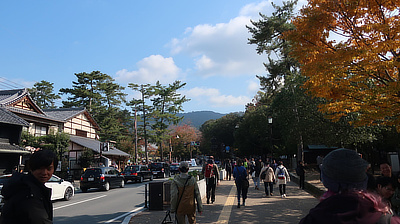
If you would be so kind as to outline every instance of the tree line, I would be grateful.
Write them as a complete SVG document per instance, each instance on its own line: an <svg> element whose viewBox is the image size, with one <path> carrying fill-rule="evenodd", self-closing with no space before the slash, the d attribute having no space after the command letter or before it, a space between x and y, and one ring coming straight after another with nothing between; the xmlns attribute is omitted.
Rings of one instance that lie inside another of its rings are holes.
<svg viewBox="0 0 400 224"><path fill-rule="evenodd" d="M86 108L100 127L99 133L100 141L115 141L117 148L134 156L134 160L137 161L136 155L141 154L148 162L148 152L147 148L149 143L153 143L158 146L159 152L156 156L165 157L168 153L163 154L164 148L170 138L172 132L171 125L177 125L183 118L176 115L183 110L181 105L189 100L177 92L187 84L180 81L176 81L167 85L162 85L159 81L153 85L149 84L142 85L129 82L128 86L131 90L139 92L140 97L129 100L126 99L125 87L118 85L112 77L99 71L94 71L90 73L83 72L75 74L76 80L72 82L72 88L61 88L58 95L54 93L54 84L44 80L34 84L33 88L29 89L30 94L40 108L47 109L56 108L55 101L61 99L61 95L67 96L62 102L61 108ZM140 150L143 146L144 150Z"/></svg>
<svg viewBox="0 0 400 224"><path fill-rule="evenodd" d="M281 7L272 3L275 10L270 17L261 13L259 21L251 21L251 25L247 27L252 36L247 42L256 46L256 53L266 55L267 62L264 63L267 75L257 75L261 88L251 103L247 104L244 115L231 114L219 119L206 122L201 128L204 144L217 148L221 156L230 156L222 146L230 145L236 155L246 156L251 155L264 155L276 157L296 154L300 160L304 160L304 151L307 145L322 145L354 149L363 154L370 163L377 163L387 155L383 152L392 151L398 152L400 144L400 122L399 115L400 89L398 84L400 80L400 51L400 26L398 12L400 2L386 1L327 1L318 0L310 1L300 10L299 14L295 14L296 1L284 1Z"/></svg>

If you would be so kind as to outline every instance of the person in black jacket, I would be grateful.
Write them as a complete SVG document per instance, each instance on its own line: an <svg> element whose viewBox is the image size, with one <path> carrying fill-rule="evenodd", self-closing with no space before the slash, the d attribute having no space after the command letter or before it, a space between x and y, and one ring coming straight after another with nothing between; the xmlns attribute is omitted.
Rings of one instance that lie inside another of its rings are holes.
<svg viewBox="0 0 400 224"><path fill-rule="evenodd" d="M50 150L39 150L34 153L28 162L30 172L26 174L15 173L7 184L2 188L2 195L4 196L5 202L0 219L0 224L24 224L28 223L33 224L49 224L53 223L53 209L51 199L51 190L44 185L51 177L54 172L54 167L57 163L56 155Z"/></svg>
<svg viewBox="0 0 400 224"><path fill-rule="evenodd" d="M299 189L304 189L305 179L305 169L303 161L299 161L298 165L296 169L296 173L299 177Z"/></svg>

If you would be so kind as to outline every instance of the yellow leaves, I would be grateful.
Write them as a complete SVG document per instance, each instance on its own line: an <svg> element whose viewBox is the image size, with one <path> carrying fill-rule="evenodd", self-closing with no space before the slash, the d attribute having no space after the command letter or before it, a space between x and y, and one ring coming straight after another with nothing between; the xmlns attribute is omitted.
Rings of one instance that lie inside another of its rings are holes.
<svg viewBox="0 0 400 224"><path fill-rule="evenodd" d="M310 0L307 6L302 9L299 16L292 20L297 29L284 34L284 38L293 43L293 50L290 54L301 63L301 73L309 79L304 85L312 95L325 98L327 103L320 106L321 110L329 113L332 119L337 119L349 113L359 113L359 124L373 124L377 121L392 125L400 126L400 73L400 19L399 15L400 1L380 0Z"/></svg>

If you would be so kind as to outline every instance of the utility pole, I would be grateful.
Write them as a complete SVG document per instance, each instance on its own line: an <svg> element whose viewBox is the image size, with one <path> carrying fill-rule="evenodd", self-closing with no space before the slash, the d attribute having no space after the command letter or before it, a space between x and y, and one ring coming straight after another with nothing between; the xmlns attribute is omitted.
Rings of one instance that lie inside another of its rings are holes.
<svg viewBox="0 0 400 224"><path fill-rule="evenodd" d="M138 139L137 130L137 111L135 107L135 119L134 123L135 135L135 151L134 160L135 162L133 163L137 164L138 162L138 151L137 149L138 145L138 141L137 137Z"/></svg>

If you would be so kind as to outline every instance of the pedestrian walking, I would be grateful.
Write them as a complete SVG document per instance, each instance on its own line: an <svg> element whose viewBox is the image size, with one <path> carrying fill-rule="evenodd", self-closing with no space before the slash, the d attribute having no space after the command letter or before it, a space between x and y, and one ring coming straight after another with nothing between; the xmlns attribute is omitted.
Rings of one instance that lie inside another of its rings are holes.
<svg viewBox="0 0 400 224"><path fill-rule="evenodd" d="M303 161L299 161L298 165L296 169L296 173L299 177L299 189L304 189L305 177L305 172L304 165Z"/></svg>
<svg viewBox="0 0 400 224"><path fill-rule="evenodd" d="M249 163L249 167L248 171L253 181L255 189L257 190L257 182L256 184L257 180L255 171L255 167L256 165L253 157Z"/></svg>
<svg viewBox="0 0 400 224"><path fill-rule="evenodd" d="M227 160L226 165L225 163L225 168L227 173L227 177L226 179L230 181L231 180L232 172L232 164L230 160Z"/></svg>
<svg viewBox="0 0 400 224"><path fill-rule="evenodd" d="M255 182L255 189L258 190L260 189L260 176L261 170L263 167L261 158L260 158L255 161L254 172L255 173L253 181Z"/></svg>
<svg viewBox="0 0 400 224"><path fill-rule="evenodd" d="M207 161L207 163L203 168L203 173L205 178L206 184L206 192L207 204L210 204L210 198L212 204L215 200L215 193L217 184L219 180L219 176L218 169L217 165L214 162L213 157L209 157L211 158Z"/></svg>
<svg viewBox="0 0 400 224"><path fill-rule="evenodd" d="M194 178L188 174L189 168L189 164L184 161L180 163L179 168L180 174L175 176L172 182L171 187L171 213L175 213L175 216L178 224L184 224L186 223L185 219L187 218L190 224L196 223L196 202L197 204L197 210L201 216L203 209L202 204L201 197L197 183L196 178Z"/></svg>
<svg viewBox="0 0 400 224"><path fill-rule="evenodd" d="M265 163L260 173L260 179L264 182L265 192L266 196L273 196L273 187L275 180L275 176L272 166L271 168L269 163Z"/></svg>
<svg viewBox="0 0 400 224"><path fill-rule="evenodd" d="M322 223L327 224L350 223L400 223L400 217L393 216L390 212L390 206L377 194L372 192L366 191L368 179L365 171L368 163L364 160L353 150L340 148L333 151L326 155L323 161L321 168L322 181L324 185L328 190L321 198L321 202L314 208L310 210L309 214L300 221L300 224L313 224Z"/></svg>
<svg viewBox="0 0 400 224"><path fill-rule="evenodd" d="M248 163L250 163L246 157L243 162L243 165L249 175L250 171L249 173L250 170L250 164Z"/></svg>
<svg viewBox="0 0 400 224"><path fill-rule="evenodd" d="M275 171L275 175L277 180L277 185L278 183L279 187L280 194L282 198L286 198L286 186L287 182L290 182L290 178L289 174L287 170L284 166L282 161L278 161L278 166Z"/></svg>
<svg viewBox="0 0 400 224"><path fill-rule="evenodd" d="M55 167L58 163L57 158L54 152L50 150L40 150L33 153L28 162L29 168L29 174L15 173L8 182L2 189L2 194L4 197L5 203L1 213L0 224L24 224L28 223L33 224L49 224L53 223L53 208L51 198L51 190L44 185L52 176Z"/></svg>
<svg viewBox="0 0 400 224"><path fill-rule="evenodd" d="M237 189L237 197L238 203L237 207L240 208L240 199L242 195L243 204L241 205L245 206L245 200L247 199L247 195L249 184L248 180L247 179L247 172L240 158L237 160L237 164L235 167L233 171L233 176L235 180L235 184Z"/></svg>

